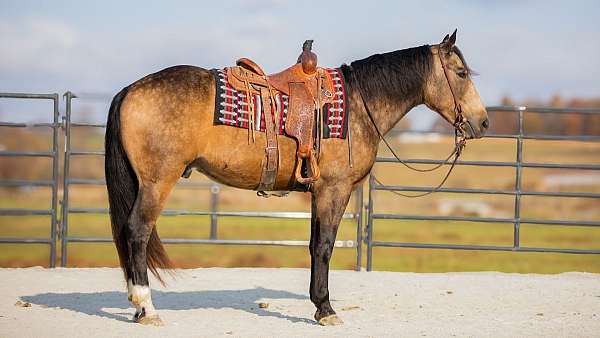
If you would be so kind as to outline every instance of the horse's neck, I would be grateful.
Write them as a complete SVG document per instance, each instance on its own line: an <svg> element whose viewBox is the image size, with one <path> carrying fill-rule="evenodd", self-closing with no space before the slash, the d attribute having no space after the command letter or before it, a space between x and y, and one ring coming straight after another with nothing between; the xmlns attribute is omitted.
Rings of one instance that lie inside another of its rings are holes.
<svg viewBox="0 0 600 338"><path fill-rule="evenodd" d="M381 109L374 113L374 118L382 135L385 135L398 124L399 121L412 109L422 103L405 101L400 104L392 105L387 105Z"/></svg>
<svg viewBox="0 0 600 338"><path fill-rule="evenodd" d="M422 95L414 95L411 97L404 97L402 98L381 96L375 99L369 100L359 93L357 91L355 97L359 102L355 107L359 108L357 112L360 115L363 126L360 126L374 131L376 136L378 131L383 135L387 134L409 111L415 107L424 103ZM356 91L361 90L353 85L352 90ZM373 123L375 123L377 130L373 129Z"/></svg>
<svg viewBox="0 0 600 338"><path fill-rule="evenodd" d="M408 58L415 58L414 54L401 57L395 55L396 59L403 61L407 68L401 72L385 67L390 67L390 63L377 58L373 59L369 58L353 62L345 75L352 79L352 89L363 93L357 95L362 102L359 106L363 106L364 114L371 125L374 123L381 134L385 135L413 108L424 103L423 91L427 83L428 74L424 74L419 62ZM400 81L400 83L393 83L393 81ZM363 89L369 89L365 93ZM385 81L389 82L386 86ZM371 117L367 116L370 112Z"/></svg>
<svg viewBox="0 0 600 338"><path fill-rule="evenodd" d="M356 95L351 95L354 102L350 106L352 110L350 112L350 125L352 136L356 143L355 149L351 150L355 152L354 156L366 158L375 158L379 146L380 138L373 122L377 125L377 128L382 135L386 134L414 107L420 104L419 102L412 102L405 100L400 104L391 105L378 103L372 106L367 103L368 109L357 92ZM372 121L367 109L372 113ZM370 171L370 168L365 169Z"/></svg>

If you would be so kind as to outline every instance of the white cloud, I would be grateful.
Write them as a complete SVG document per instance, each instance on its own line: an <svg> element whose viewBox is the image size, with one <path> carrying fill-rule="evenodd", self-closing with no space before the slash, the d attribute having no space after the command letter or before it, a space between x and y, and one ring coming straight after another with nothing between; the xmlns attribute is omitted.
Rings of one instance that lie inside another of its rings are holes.
<svg viewBox="0 0 600 338"><path fill-rule="evenodd" d="M0 21L0 39L3 51L0 55L2 59L0 63L0 71L30 70L39 71L59 71L68 66L67 53L73 49L77 44L78 37L75 31L65 23L60 21L46 18L29 18L24 20L8 20Z"/></svg>

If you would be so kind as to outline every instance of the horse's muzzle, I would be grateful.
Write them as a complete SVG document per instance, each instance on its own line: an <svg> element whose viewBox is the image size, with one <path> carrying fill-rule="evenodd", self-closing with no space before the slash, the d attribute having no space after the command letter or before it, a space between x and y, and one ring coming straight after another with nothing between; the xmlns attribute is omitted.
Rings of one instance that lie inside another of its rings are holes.
<svg viewBox="0 0 600 338"><path fill-rule="evenodd" d="M489 121L486 117L482 122L477 125L474 125L470 120L466 121L464 130L466 138L469 139L478 139L483 137L489 127Z"/></svg>

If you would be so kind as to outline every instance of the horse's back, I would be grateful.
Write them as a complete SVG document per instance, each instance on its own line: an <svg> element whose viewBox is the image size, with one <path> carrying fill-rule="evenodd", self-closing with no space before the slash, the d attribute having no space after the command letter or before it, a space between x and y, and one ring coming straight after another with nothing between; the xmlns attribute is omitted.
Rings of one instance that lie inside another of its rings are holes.
<svg viewBox="0 0 600 338"><path fill-rule="evenodd" d="M206 88L209 84L213 83L213 76L210 70L199 67L190 65L178 65L169 67L148 75L136 81L129 86L129 92L140 90L157 90L155 89L165 90L175 94L179 92L182 94L187 90L198 91L196 90Z"/></svg>

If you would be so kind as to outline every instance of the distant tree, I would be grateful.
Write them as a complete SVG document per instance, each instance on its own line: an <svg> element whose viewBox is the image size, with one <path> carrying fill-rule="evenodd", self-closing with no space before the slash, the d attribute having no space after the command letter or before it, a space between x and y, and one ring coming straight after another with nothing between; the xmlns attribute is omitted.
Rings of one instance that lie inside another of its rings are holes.
<svg viewBox="0 0 600 338"><path fill-rule="evenodd" d="M513 101L509 96L505 95L501 98L500 104L503 106L513 106L515 105Z"/></svg>
<svg viewBox="0 0 600 338"><path fill-rule="evenodd" d="M550 107L559 108L564 106L563 103L563 101L560 95L561 94L554 94L551 98L549 103Z"/></svg>

